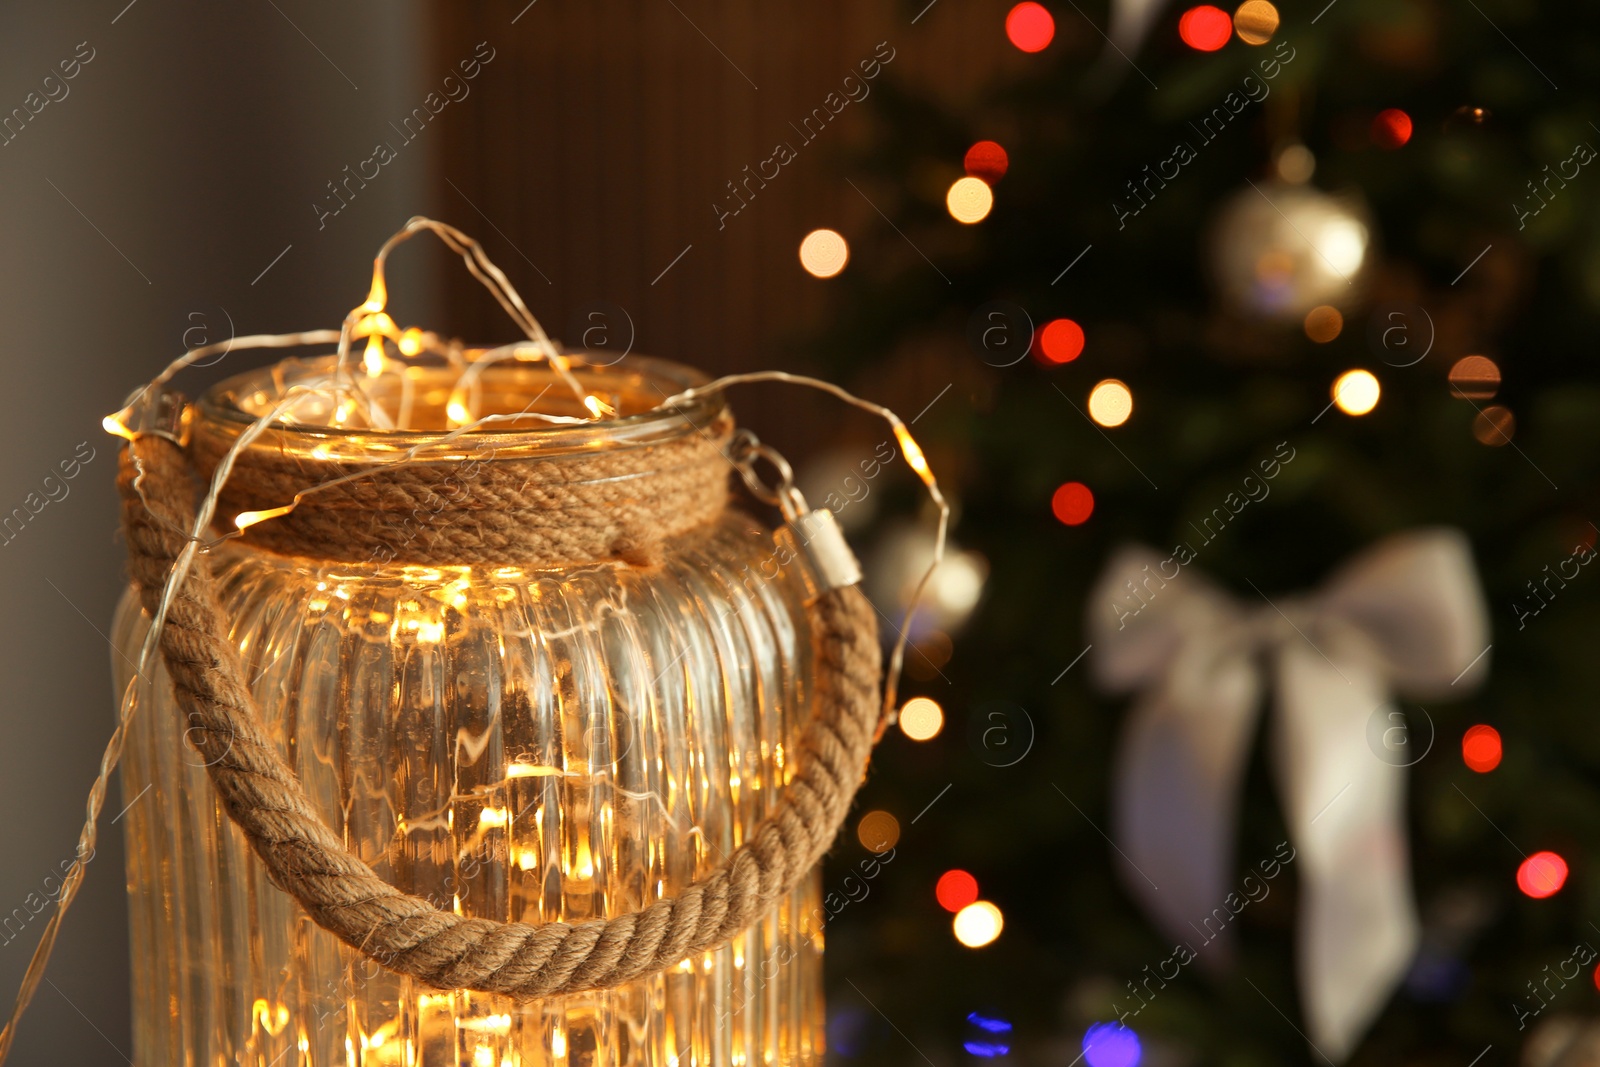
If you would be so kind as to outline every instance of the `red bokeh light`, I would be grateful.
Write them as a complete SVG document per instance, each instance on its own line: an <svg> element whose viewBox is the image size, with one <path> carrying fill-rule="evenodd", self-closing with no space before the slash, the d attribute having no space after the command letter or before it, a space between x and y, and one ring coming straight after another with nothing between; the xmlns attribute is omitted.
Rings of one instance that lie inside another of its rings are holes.
<svg viewBox="0 0 1600 1067"><path fill-rule="evenodd" d="M1179 34L1184 43L1199 51L1210 52L1218 50L1227 44L1233 33L1232 19L1226 11L1211 5L1202 5L1189 9L1179 19Z"/></svg>
<svg viewBox="0 0 1600 1067"><path fill-rule="evenodd" d="M979 890L977 881L971 874L959 869L953 869L944 873L938 880L935 891L937 899L941 907L950 912L955 913L978 899Z"/></svg>
<svg viewBox="0 0 1600 1067"><path fill-rule="evenodd" d="M1046 363L1062 364L1076 360L1083 350L1085 342L1084 332L1076 322L1070 319L1062 318L1049 321L1038 334L1038 353Z"/></svg>
<svg viewBox="0 0 1600 1067"><path fill-rule="evenodd" d="M1014 46L1027 53L1039 52L1049 45L1055 33L1054 19L1041 4L1028 0L1013 7L1007 16L1005 25L1007 37Z"/></svg>
<svg viewBox="0 0 1600 1067"><path fill-rule="evenodd" d="M1561 889L1568 875L1568 865L1560 855L1549 851L1540 851L1526 858L1519 867L1517 873L1517 883L1520 890L1529 897L1536 899L1547 898Z"/></svg>
<svg viewBox="0 0 1600 1067"><path fill-rule="evenodd" d="M1462 754L1464 762L1468 768L1480 773L1486 773L1493 770L1500 764L1502 757L1502 740L1497 730L1490 725L1478 724L1468 729L1462 737Z"/></svg>
<svg viewBox="0 0 1600 1067"><path fill-rule="evenodd" d="M1054 492L1051 503L1052 511L1056 518L1064 524L1071 526L1080 525L1088 520L1094 510L1094 497L1087 485L1077 482L1067 482L1058 487Z"/></svg>
<svg viewBox="0 0 1600 1067"><path fill-rule="evenodd" d="M983 140L972 145L965 154L964 167L967 174L980 178L992 187L1008 172L1009 158L1003 146L991 140Z"/></svg>
<svg viewBox="0 0 1600 1067"><path fill-rule="evenodd" d="M1398 109L1387 109L1378 113L1373 120L1371 127L1371 135L1374 142L1380 147L1391 150L1400 148L1410 140L1413 130L1413 121L1407 113Z"/></svg>

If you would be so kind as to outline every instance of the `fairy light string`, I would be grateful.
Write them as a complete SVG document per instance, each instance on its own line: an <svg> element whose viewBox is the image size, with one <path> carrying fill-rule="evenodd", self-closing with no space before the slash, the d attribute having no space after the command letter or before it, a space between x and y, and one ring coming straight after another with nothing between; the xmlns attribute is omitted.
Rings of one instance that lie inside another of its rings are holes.
<svg viewBox="0 0 1600 1067"><path fill-rule="evenodd" d="M121 757L127 729L138 707L137 688L155 662L164 621L198 554L256 524L292 513L308 493L406 465L445 461L436 456L468 433L532 418L553 425L588 425L618 417L615 407L584 389L572 368L583 364L581 357L560 351L501 269L492 262L477 241L452 226L418 215L385 241L374 258L372 282L366 299L347 314L339 329L249 335L188 350L128 397L123 407L101 420L106 433L129 440L151 431L151 416L173 378L202 359L234 351L337 345L333 373L317 381L283 388L276 403L242 430L219 459L182 551L168 574L157 611L144 638L137 665L87 798L77 853L24 976L7 1023L0 1031L0 1065L6 1063L20 1020L42 980L60 928L84 878L86 855L92 855L109 780ZM294 415L308 399L331 404L328 425L343 427L358 413L367 427L379 432L406 428L410 413L408 360L426 356L438 357L459 371L447 408L448 430L369 467L321 482L280 505L234 515L229 532L212 535L220 495L241 452L270 429L308 427ZM469 273L487 289L528 340L486 349L472 349L417 327L399 328L388 311L387 258L396 247L421 232L431 232L462 259ZM895 412L821 379L777 370L727 375L667 397L648 411L667 411L734 386L776 382L819 390L889 423L907 465L922 482L938 514L933 555L905 609L887 668L879 733L892 722L911 620L946 550L950 509L922 449ZM519 412L474 416L471 409L482 375L496 363L509 360L546 362L587 415L580 417L533 411L544 391ZM371 396L370 384L397 370L401 387L398 409L391 414ZM366 341L358 367L351 348L357 339ZM142 469L133 485L142 494Z"/></svg>

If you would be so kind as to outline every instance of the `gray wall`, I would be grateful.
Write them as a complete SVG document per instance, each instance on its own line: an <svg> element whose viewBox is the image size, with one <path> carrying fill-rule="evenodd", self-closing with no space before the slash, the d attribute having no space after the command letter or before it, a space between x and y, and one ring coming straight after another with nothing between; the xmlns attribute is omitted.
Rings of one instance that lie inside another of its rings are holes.
<svg viewBox="0 0 1600 1067"><path fill-rule="evenodd" d="M0 15L0 114L9 113L85 41L95 57L0 152L0 322L3 326L4 417L0 419L0 514L20 505L85 440L95 457L0 553L0 594L6 606L0 654L0 915L22 905L74 850L85 796L111 728L113 709L105 635L124 573L113 483L117 451L98 423L130 390L183 350L184 331L202 325L214 340L227 336L229 316L240 334L332 326L364 296L367 264L379 241L413 212L429 210L430 128L320 232L311 204L342 167L370 156L373 144L441 78L423 49L419 3L254 0L229 5L163 0L97 0L93 4L8 4ZM124 804L114 786L101 822L102 842L14 1052L12 1064L121 1064L130 1052L121 824L109 824ZM46 916L0 947L0 997L8 1007ZM410 285L395 292L408 322L425 317ZM262 363L263 357L234 353L209 376ZM251 284L276 255L292 245L271 270Z"/></svg>

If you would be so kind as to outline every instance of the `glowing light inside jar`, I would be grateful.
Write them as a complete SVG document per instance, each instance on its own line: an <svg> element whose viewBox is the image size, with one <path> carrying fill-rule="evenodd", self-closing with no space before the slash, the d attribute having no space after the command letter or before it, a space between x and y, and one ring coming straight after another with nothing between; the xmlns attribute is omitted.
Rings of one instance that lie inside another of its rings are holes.
<svg viewBox="0 0 1600 1067"><path fill-rule="evenodd" d="M293 510L293 504L275 508L255 511L247 511L239 513L234 519L234 523L237 529L242 530L265 520L285 515Z"/></svg>
<svg viewBox="0 0 1600 1067"><path fill-rule="evenodd" d="M362 310L370 312L378 312L384 310L387 300L387 292L382 272L382 259L374 261L374 271L368 298L362 306Z"/></svg>
<svg viewBox="0 0 1600 1067"><path fill-rule="evenodd" d="M380 336L375 333L368 337L363 359L363 365L368 377L377 377L383 373L386 361Z"/></svg>
<svg viewBox="0 0 1600 1067"><path fill-rule="evenodd" d="M277 1036L288 1023L290 1015L288 1006L281 1003L273 1004L264 999L258 998L253 1003L252 1014L257 1024L267 1033L272 1036Z"/></svg>

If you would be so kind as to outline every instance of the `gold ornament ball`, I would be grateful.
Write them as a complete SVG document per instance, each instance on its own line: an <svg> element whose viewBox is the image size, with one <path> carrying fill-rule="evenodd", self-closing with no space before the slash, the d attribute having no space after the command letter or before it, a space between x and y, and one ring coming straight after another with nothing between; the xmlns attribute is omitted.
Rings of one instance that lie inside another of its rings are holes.
<svg viewBox="0 0 1600 1067"><path fill-rule="evenodd" d="M1318 305L1349 306L1359 294L1363 272L1369 258L1371 230L1364 204L1354 197L1336 197L1309 185L1267 180L1242 189L1223 205L1212 228L1208 250L1210 272L1219 295L1230 308L1251 317L1299 323Z"/></svg>

